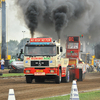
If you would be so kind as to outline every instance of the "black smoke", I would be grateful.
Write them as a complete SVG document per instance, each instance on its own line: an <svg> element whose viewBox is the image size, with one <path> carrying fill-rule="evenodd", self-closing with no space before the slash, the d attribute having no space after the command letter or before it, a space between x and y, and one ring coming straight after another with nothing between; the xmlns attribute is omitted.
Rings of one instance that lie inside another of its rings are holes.
<svg viewBox="0 0 100 100"><path fill-rule="evenodd" d="M17 1L17 5L19 5L21 10L22 10L24 18L21 13L20 15L19 13L20 18L24 19L25 23L29 29L30 29L31 33L35 31L38 32L42 33L42 34L47 36L47 35L55 39L57 39L57 37L56 33L58 33L58 38L61 38L62 43L66 41L66 37L64 36L78 36L83 34L84 38L84 41L92 43L95 42L100 41L100 35L99 37L100 29L100 10L99 12L100 6L100 0L15 0ZM87 38L90 36L91 36L91 39ZM33 19L30 19L30 15L31 17ZM31 7L31 12L30 10ZM20 13L20 11L18 12ZM28 12L28 16L27 14ZM29 13L30 12L32 13Z"/></svg>
<svg viewBox="0 0 100 100"><path fill-rule="evenodd" d="M43 31L42 27L46 28L47 30L47 28L51 30L53 29L50 29L51 27L54 28L58 35L58 37L59 39L62 32L63 34L63 30L68 26L68 22L72 22L69 20L77 20L74 18L77 18L78 19L84 12L87 8L86 1L82 0L74 0L76 1L72 0L40 0L42 1L38 0L17 0L17 4L21 6L20 7L22 10L24 15L24 19L26 24L30 30L31 32L31 34L35 32L33 31L40 31L42 29ZM50 32L50 30L47 34L54 36L52 35L54 34L49 34ZM39 28L38 25L41 25Z"/></svg>
<svg viewBox="0 0 100 100"><path fill-rule="evenodd" d="M34 36L34 32L37 27L38 23L38 10L35 4L30 4L28 8L27 7L26 16L29 21L28 26L30 30L31 34L31 38L32 37Z"/></svg>
<svg viewBox="0 0 100 100"><path fill-rule="evenodd" d="M67 11L67 7L63 6L60 7L53 11L53 17L55 25L55 29L58 35L58 39L60 39L60 36L62 28L67 24L67 19L66 21L67 17L66 15Z"/></svg>

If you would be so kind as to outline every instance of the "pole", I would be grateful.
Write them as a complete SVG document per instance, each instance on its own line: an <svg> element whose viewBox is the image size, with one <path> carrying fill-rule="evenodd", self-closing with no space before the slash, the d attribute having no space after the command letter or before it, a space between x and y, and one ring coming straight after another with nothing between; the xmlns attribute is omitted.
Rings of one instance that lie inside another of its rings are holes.
<svg viewBox="0 0 100 100"><path fill-rule="evenodd" d="M5 0L2 0L2 58L6 59L6 50L7 52L6 43L6 4Z"/></svg>
<svg viewBox="0 0 100 100"><path fill-rule="evenodd" d="M1 59L1 46L2 36L2 32L1 29L2 31L1 26L1 12L2 10L0 6L0 61ZM1 0L0 2L1 4Z"/></svg>
<svg viewBox="0 0 100 100"><path fill-rule="evenodd" d="M6 20L7 27L6 25L7 29L6 27L7 32L6 30L7 42L7 60L8 58L8 16L7 5L6 8L6 18L7 22Z"/></svg>

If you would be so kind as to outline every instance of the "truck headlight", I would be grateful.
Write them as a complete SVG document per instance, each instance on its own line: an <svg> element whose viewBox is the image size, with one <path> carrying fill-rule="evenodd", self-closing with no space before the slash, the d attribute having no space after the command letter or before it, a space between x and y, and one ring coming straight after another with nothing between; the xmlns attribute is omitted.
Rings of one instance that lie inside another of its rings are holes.
<svg viewBox="0 0 100 100"><path fill-rule="evenodd" d="M26 70L26 73L30 73L30 70Z"/></svg>

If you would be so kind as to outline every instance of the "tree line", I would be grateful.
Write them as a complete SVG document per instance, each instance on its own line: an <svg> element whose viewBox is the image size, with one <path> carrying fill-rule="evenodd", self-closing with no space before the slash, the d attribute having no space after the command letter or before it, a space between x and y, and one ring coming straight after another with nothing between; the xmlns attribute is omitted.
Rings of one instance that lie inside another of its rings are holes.
<svg viewBox="0 0 100 100"><path fill-rule="evenodd" d="M23 39L19 42L16 40L11 40L8 42L7 43L7 47L8 55L14 56L18 53L19 53L21 49L24 49L24 47L27 42L28 40L29 42L29 38L25 38Z"/></svg>

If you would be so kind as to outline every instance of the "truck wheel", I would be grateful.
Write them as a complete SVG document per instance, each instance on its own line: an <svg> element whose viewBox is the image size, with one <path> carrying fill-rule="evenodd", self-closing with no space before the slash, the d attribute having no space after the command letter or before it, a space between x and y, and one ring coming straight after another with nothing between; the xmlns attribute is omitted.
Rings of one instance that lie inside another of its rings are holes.
<svg viewBox="0 0 100 100"><path fill-rule="evenodd" d="M79 69L79 77L78 81L83 81L83 78L82 69Z"/></svg>
<svg viewBox="0 0 100 100"><path fill-rule="evenodd" d="M32 83L32 77L30 76L26 76L26 82L28 83Z"/></svg>
<svg viewBox="0 0 100 100"><path fill-rule="evenodd" d="M56 76L55 81L56 83L60 84L61 82L61 69L59 69L59 76Z"/></svg>
<svg viewBox="0 0 100 100"><path fill-rule="evenodd" d="M66 68L66 77L62 77L62 82L64 82L68 83L70 81L70 77L69 72L70 74L69 69L70 68Z"/></svg>
<svg viewBox="0 0 100 100"><path fill-rule="evenodd" d="M72 73L71 71L70 76L70 82L72 82L75 78L75 73Z"/></svg>

